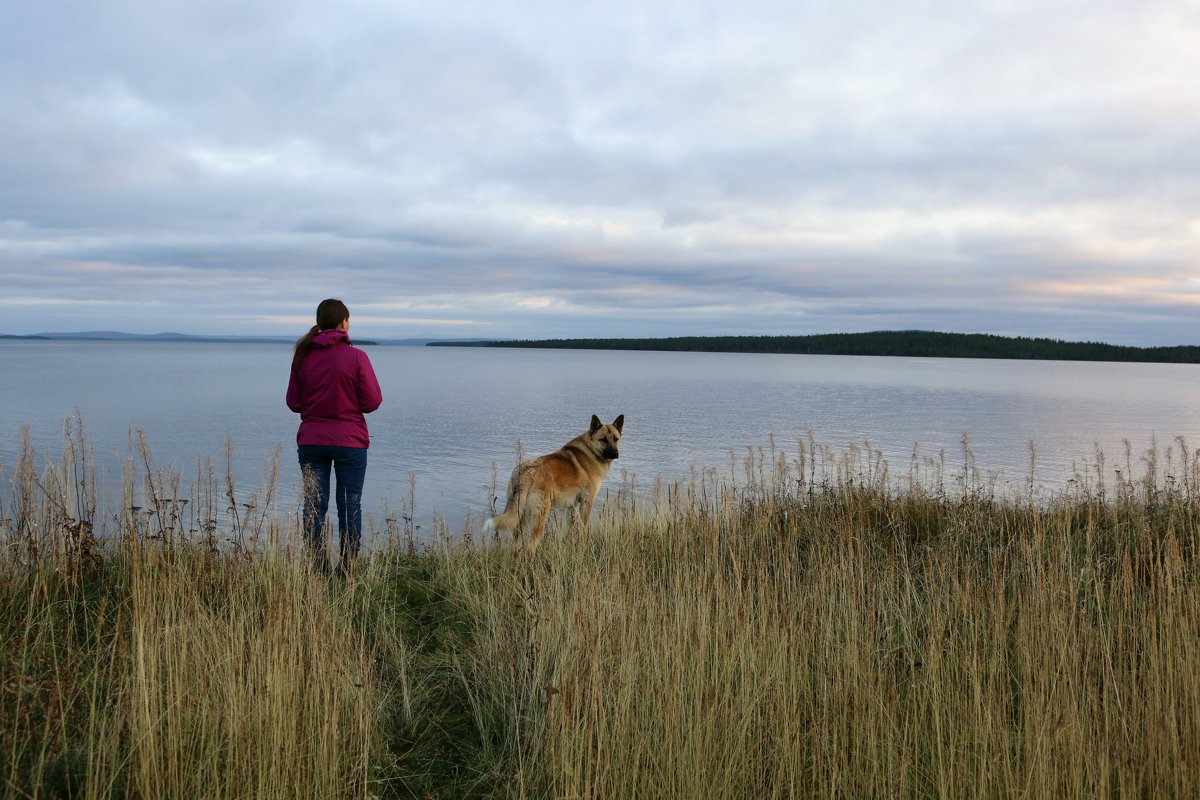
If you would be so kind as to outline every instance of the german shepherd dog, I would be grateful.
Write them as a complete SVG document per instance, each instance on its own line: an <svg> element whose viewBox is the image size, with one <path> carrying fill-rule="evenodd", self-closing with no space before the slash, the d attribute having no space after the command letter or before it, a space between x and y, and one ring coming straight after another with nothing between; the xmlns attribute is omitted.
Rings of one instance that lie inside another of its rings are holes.
<svg viewBox="0 0 1200 800"><path fill-rule="evenodd" d="M485 522L484 531L511 530L516 541L528 534L528 551L532 555L541 540L551 508L572 508L581 532L586 530L593 505L601 484L613 461L619 457L618 445L622 434L623 413L610 424L602 424L597 415L592 416L589 430L573 439L557 451L521 462L513 469L508 486L505 512Z"/></svg>

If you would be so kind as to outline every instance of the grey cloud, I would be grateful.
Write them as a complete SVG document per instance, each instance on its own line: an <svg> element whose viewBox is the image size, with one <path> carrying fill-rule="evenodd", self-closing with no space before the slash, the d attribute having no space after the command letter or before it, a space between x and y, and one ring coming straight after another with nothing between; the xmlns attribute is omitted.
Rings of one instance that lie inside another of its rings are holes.
<svg viewBox="0 0 1200 800"><path fill-rule="evenodd" d="M1147 275L1169 281L1195 267L1200 237L1200 109L1190 87L1200 60L1186 45L1200 23L1169 3L946 5L863 3L834 8L775 3L530 7L498 2L463 11L424 4L234 2L182 3L9 4L0 10L0 90L10 111L0 135L0 269L12 296L31 303L6 317L26 331L55 310L44 302L76 281L79 264L97 263L88 294L118 300L130 293L119 268L140 268L140 300L158 296L165 315L202 327L235 285L246 304L306 309L317 293L415 300L431 317L466 319L511 335L542 330L583 336L636 323L648 333L828 326L987 327L1025 333L1088 328L1125 337L1176 337L1185 307L1130 293L1124 311L1085 293L1030 300L1028 286L1050 279L1074 285ZM189 309L172 306L180 286L188 286ZM517 304L520 297L552 298L545 307ZM503 294L511 309L485 302Z"/></svg>

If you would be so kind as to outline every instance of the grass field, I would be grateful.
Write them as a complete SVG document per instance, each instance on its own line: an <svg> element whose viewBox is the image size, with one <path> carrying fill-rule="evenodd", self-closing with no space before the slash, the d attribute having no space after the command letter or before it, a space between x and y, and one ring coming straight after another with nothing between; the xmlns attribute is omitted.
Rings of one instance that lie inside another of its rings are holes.
<svg viewBox="0 0 1200 800"><path fill-rule="evenodd" d="M707 470L640 495L614 482L587 535L553 529L532 562L510 544L460 538L426 546L405 540L382 542L345 581L314 574L294 546L295 509L274 509L271 464L261 492L244 499L203 464L193 480L156 470L148 452L129 465L123 498L97 498L79 421L68 422L62 456L49 463L27 440L16 462L3 465L0 522L0 778L6 797L495 797L628 798L1200 796L1200 463L1182 440L1106 468L1101 458L1054 495L999 497L966 457L961 474L916 461L900 477L866 444L837 453L804 441L793 451L747 452L736 477Z"/></svg>

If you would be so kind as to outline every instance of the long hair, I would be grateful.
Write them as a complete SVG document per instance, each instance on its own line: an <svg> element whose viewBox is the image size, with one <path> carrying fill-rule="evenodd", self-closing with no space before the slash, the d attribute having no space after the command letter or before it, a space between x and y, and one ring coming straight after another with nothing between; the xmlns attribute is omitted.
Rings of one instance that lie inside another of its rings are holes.
<svg viewBox="0 0 1200 800"><path fill-rule="evenodd" d="M293 371L298 368L311 349L313 339L320 331L334 329L350 316L348 308L341 300L332 298L321 301L316 310L316 324L302 337L295 344L292 366Z"/></svg>

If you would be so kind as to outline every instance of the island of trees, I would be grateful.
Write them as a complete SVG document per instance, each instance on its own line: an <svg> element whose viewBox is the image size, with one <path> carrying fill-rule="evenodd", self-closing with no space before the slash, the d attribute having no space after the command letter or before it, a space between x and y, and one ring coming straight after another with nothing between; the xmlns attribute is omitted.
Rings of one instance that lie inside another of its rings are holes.
<svg viewBox="0 0 1200 800"><path fill-rule="evenodd" d="M1009 337L987 334L946 333L910 330L789 336L692 336L661 338L593 338L495 341L430 341L429 346L451 346L717 352L923 357L1181 363L1200 363L1200 346L1140 347L1114 345L1097 342L1071 342L1046 338Z"/></svg>

